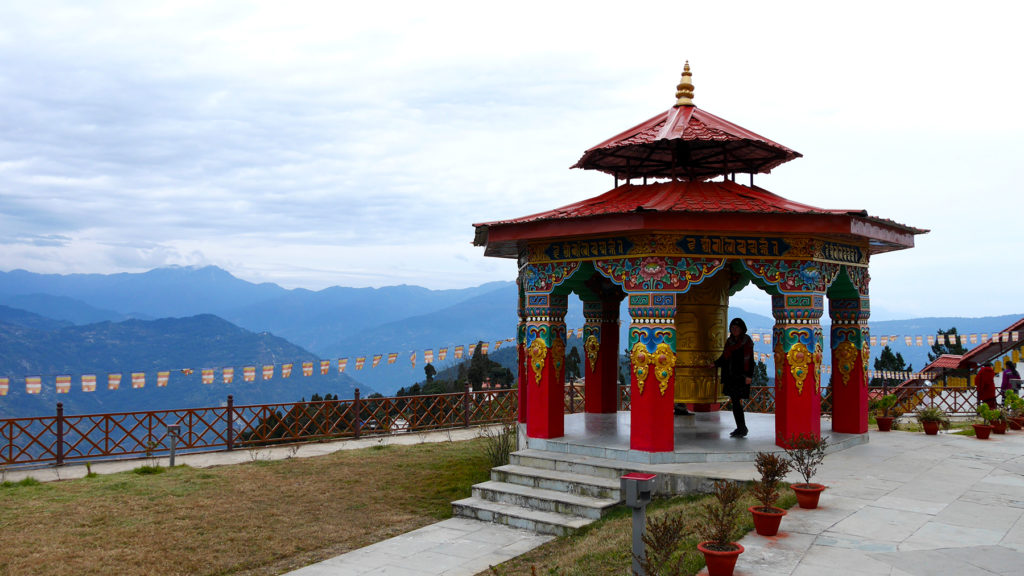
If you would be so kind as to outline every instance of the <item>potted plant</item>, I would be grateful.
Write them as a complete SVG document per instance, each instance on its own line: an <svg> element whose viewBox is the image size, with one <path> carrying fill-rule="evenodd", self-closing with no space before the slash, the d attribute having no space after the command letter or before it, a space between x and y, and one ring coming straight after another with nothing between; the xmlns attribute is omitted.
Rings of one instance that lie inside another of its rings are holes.
<svg viewBox="0 0 1024 576"><path fill-rule="evenodd" d="M895 405L898 399L896 395L892 394L888 394L875 399L870 402L870 408L876 412L876 421L879 431L891 431L894 417L890 415L890 411Z"/></svg>
<svg viewBox="0 0 1024 576"><path fill-rule="evenodd" d="M826 437L819 437L809 433L794 436L787 442L788 446L786 450L790 469L794 470L802 476L803 483L792 484L791 487L796 495L799 507L807 509L817 508L820 495L826 487L822 484L810 482L825 457L828 441Z"/></svg>
<svg viewBox="0 0 1024 576"><path fill-rule="evenodd" d="M703 506L695 528L697 533L703 540L696 547L703 553L709 576L732 576L739 555L744 551L744 547L732 540L738 521L738 504L743 492L737 482L715 481L715 499Z"/></svg>
<svg viewBox="0 0 1024 576"><path fill-rule="evenodd" d="M782 517L787 514L785 510L774 506L780 495L777 487L789 470L789 461L776 454L763 452L758 452L755 459L755 467L762 477L751 487L751 492L760 503L760 506L753 506L748 509L752 514L756 532L763 536L773 536L777 534Z"/></svg>
<svg viewBox="0 0 1024 576"><path fill-rule="evenodd" d="M997 410L988 407L985 403L977 405L976 412L982 419L984 423L972 423L975 432L975 436L979 439L988 439L992 431L992 423L995 419L1000 417L1001 413Z"/></svg>
<svg viewBox="0 0 1024 576"><path fill-rule="evenodd" d="M936 435L940 426L947 431L950 427L950 421L945 412L940 408L933 406L920 409L915 416L927 435Z"/></svg>
<svg viewBox="0 0 1024 576"><path fill-rule="evenodd" d="M1024 400L1012 389L1006 391L1004 397L1004 408L1007 412L1007 421L1012 430L1019 430L1024 428Z"/></svg>

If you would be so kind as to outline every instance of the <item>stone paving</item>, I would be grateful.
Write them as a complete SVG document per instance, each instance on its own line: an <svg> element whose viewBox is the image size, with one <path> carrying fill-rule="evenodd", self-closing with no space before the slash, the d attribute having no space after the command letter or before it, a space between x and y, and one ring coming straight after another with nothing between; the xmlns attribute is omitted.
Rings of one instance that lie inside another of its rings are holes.
<svg viewBox="0 0 1024 576"><path fill-rule="evenodd" d="M736 575L944 575L1024 575L1024 432L1010 432L984 440L948 434L936 436L896 431L870 434L870 442L828 455L816 479L828 486L817 510L790 509L776 538L748 534L741 542L747 550L738 561ZM454 518L291 572L295 576L467 576L490 573L488 568L547 542L550 537L479 521ZM751 462L712 462L670 465L673 470L717 478L752 479L755 473ZM304 457L375 445L380 439L370 439L303 446L296 454L285 448L265 449L260 458ZM245 451L179 456L179 462L198 467L244 462L253 458ZM400 444L466 439L478 436L477 429L387 437L387 443ZM64 466L56 474L52 468L8 471L5 479L15 481L28 475L43 480L84 476L85 466ZM138 467L139 460L93 464L93 472L108 473Z"/></svg>
<svg viewBox="0 0 1024 576"><path fill-rule="evenodd" d="M761 537L752 532L741 541L746 550L737 564L737 574L782 575L975 575L1024 575L1024 432L1010 433L987 440L951 435L927 436L921 433L895 432L871 432L870 443L827 456L816 480L828 486L818 510L791 509L776 537Z"/></svg>
<svg viewBox="0 0 1024 576"><path fill-rule="evenodd" d="M870 442L828 455L816 479L829 486L817 510L790 509L777 536L768 538L749 533L741 542L747 550L738 561L736 575L893 575L1024 575L1024 433L1011 433L983 441L970 437L942 434L935 436L898 431L887 433L871 432ZM523 553L547 541L547 537L529 538L530 533L476 521L457 519L444 522L290 573L294 576L347 576L352 574L409 576L489 574L487 567L505 561L511 552ZM673 465L673 470L748 481L756 474L749 461ZM438 553L450 556L446 562L438 561ZM451 522L457 522L461 533L452 529Z"/></svg>

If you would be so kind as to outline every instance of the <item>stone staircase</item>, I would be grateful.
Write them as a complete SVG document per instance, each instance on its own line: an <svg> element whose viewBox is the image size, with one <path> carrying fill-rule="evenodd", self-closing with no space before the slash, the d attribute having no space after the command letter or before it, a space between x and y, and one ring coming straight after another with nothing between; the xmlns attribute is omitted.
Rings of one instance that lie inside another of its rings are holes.
<svg viewBox="0 0 1024 576"><path fill-rule="evenodd" d="M598 519L608 510L622 501L619 477L630 470L621 468L622 462L597 458L527 449L512 454L508 465L492 468L491 480L474 486L471 497L453 503L453 515L503 524L540 533L561 536L572 532Z"/></svg>

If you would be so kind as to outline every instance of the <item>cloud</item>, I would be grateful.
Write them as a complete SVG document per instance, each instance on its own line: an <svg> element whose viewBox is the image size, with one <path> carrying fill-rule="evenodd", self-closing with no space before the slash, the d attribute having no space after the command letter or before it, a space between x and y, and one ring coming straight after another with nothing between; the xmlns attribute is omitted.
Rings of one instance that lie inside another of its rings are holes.
<svg viewBox="0 0 1024 576"><path fill-rule="evenodd" d="M1017 305L1012 297L988 298L984 287L958 281L949 257L962 258L1016 286L1024 275L999 257L1021 251L1014 196L1022 121L1015 102L1024 81L1014 73L1016 7L912 7L868 2L858 5L733 3L717 5L566 3L519 3L498 8L472 3L327 3L178 2L170 4L40 2L0 5L0 98L5 110L0 136L0 266L47 272L115 272L164 265L217 264L246 279L300 286L414 284L449 288L515 277L515 263L484 258L472 245L472 224L536 213L602 193L612 186L611 176L567 169L584 150L670 106L683 59L692 61L697 105L800 151L806 156L754 181L781 195L814 205L858 209L933 231L906 255L882 254L872 263L873 293L900 308L938 315L955 301L963 314L1002 312ZM922 297L916 284L943 275Z"/></svg>

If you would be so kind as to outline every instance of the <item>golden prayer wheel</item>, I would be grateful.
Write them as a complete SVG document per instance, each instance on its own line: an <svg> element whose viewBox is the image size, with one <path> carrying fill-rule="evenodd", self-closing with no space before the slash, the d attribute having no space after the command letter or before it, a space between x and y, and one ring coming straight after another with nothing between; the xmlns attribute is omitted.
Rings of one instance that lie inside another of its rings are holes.
<svg viewBox="0 0 1024 576"><path fill-rule="evenodd" d="M721 389L717 369L708 367L721 354L727 335L729 274L720 273L691 288L686 294L677 294L677 308L675 318L676 340L675 389L675 403L715 403L720 401Z"/></svg>

